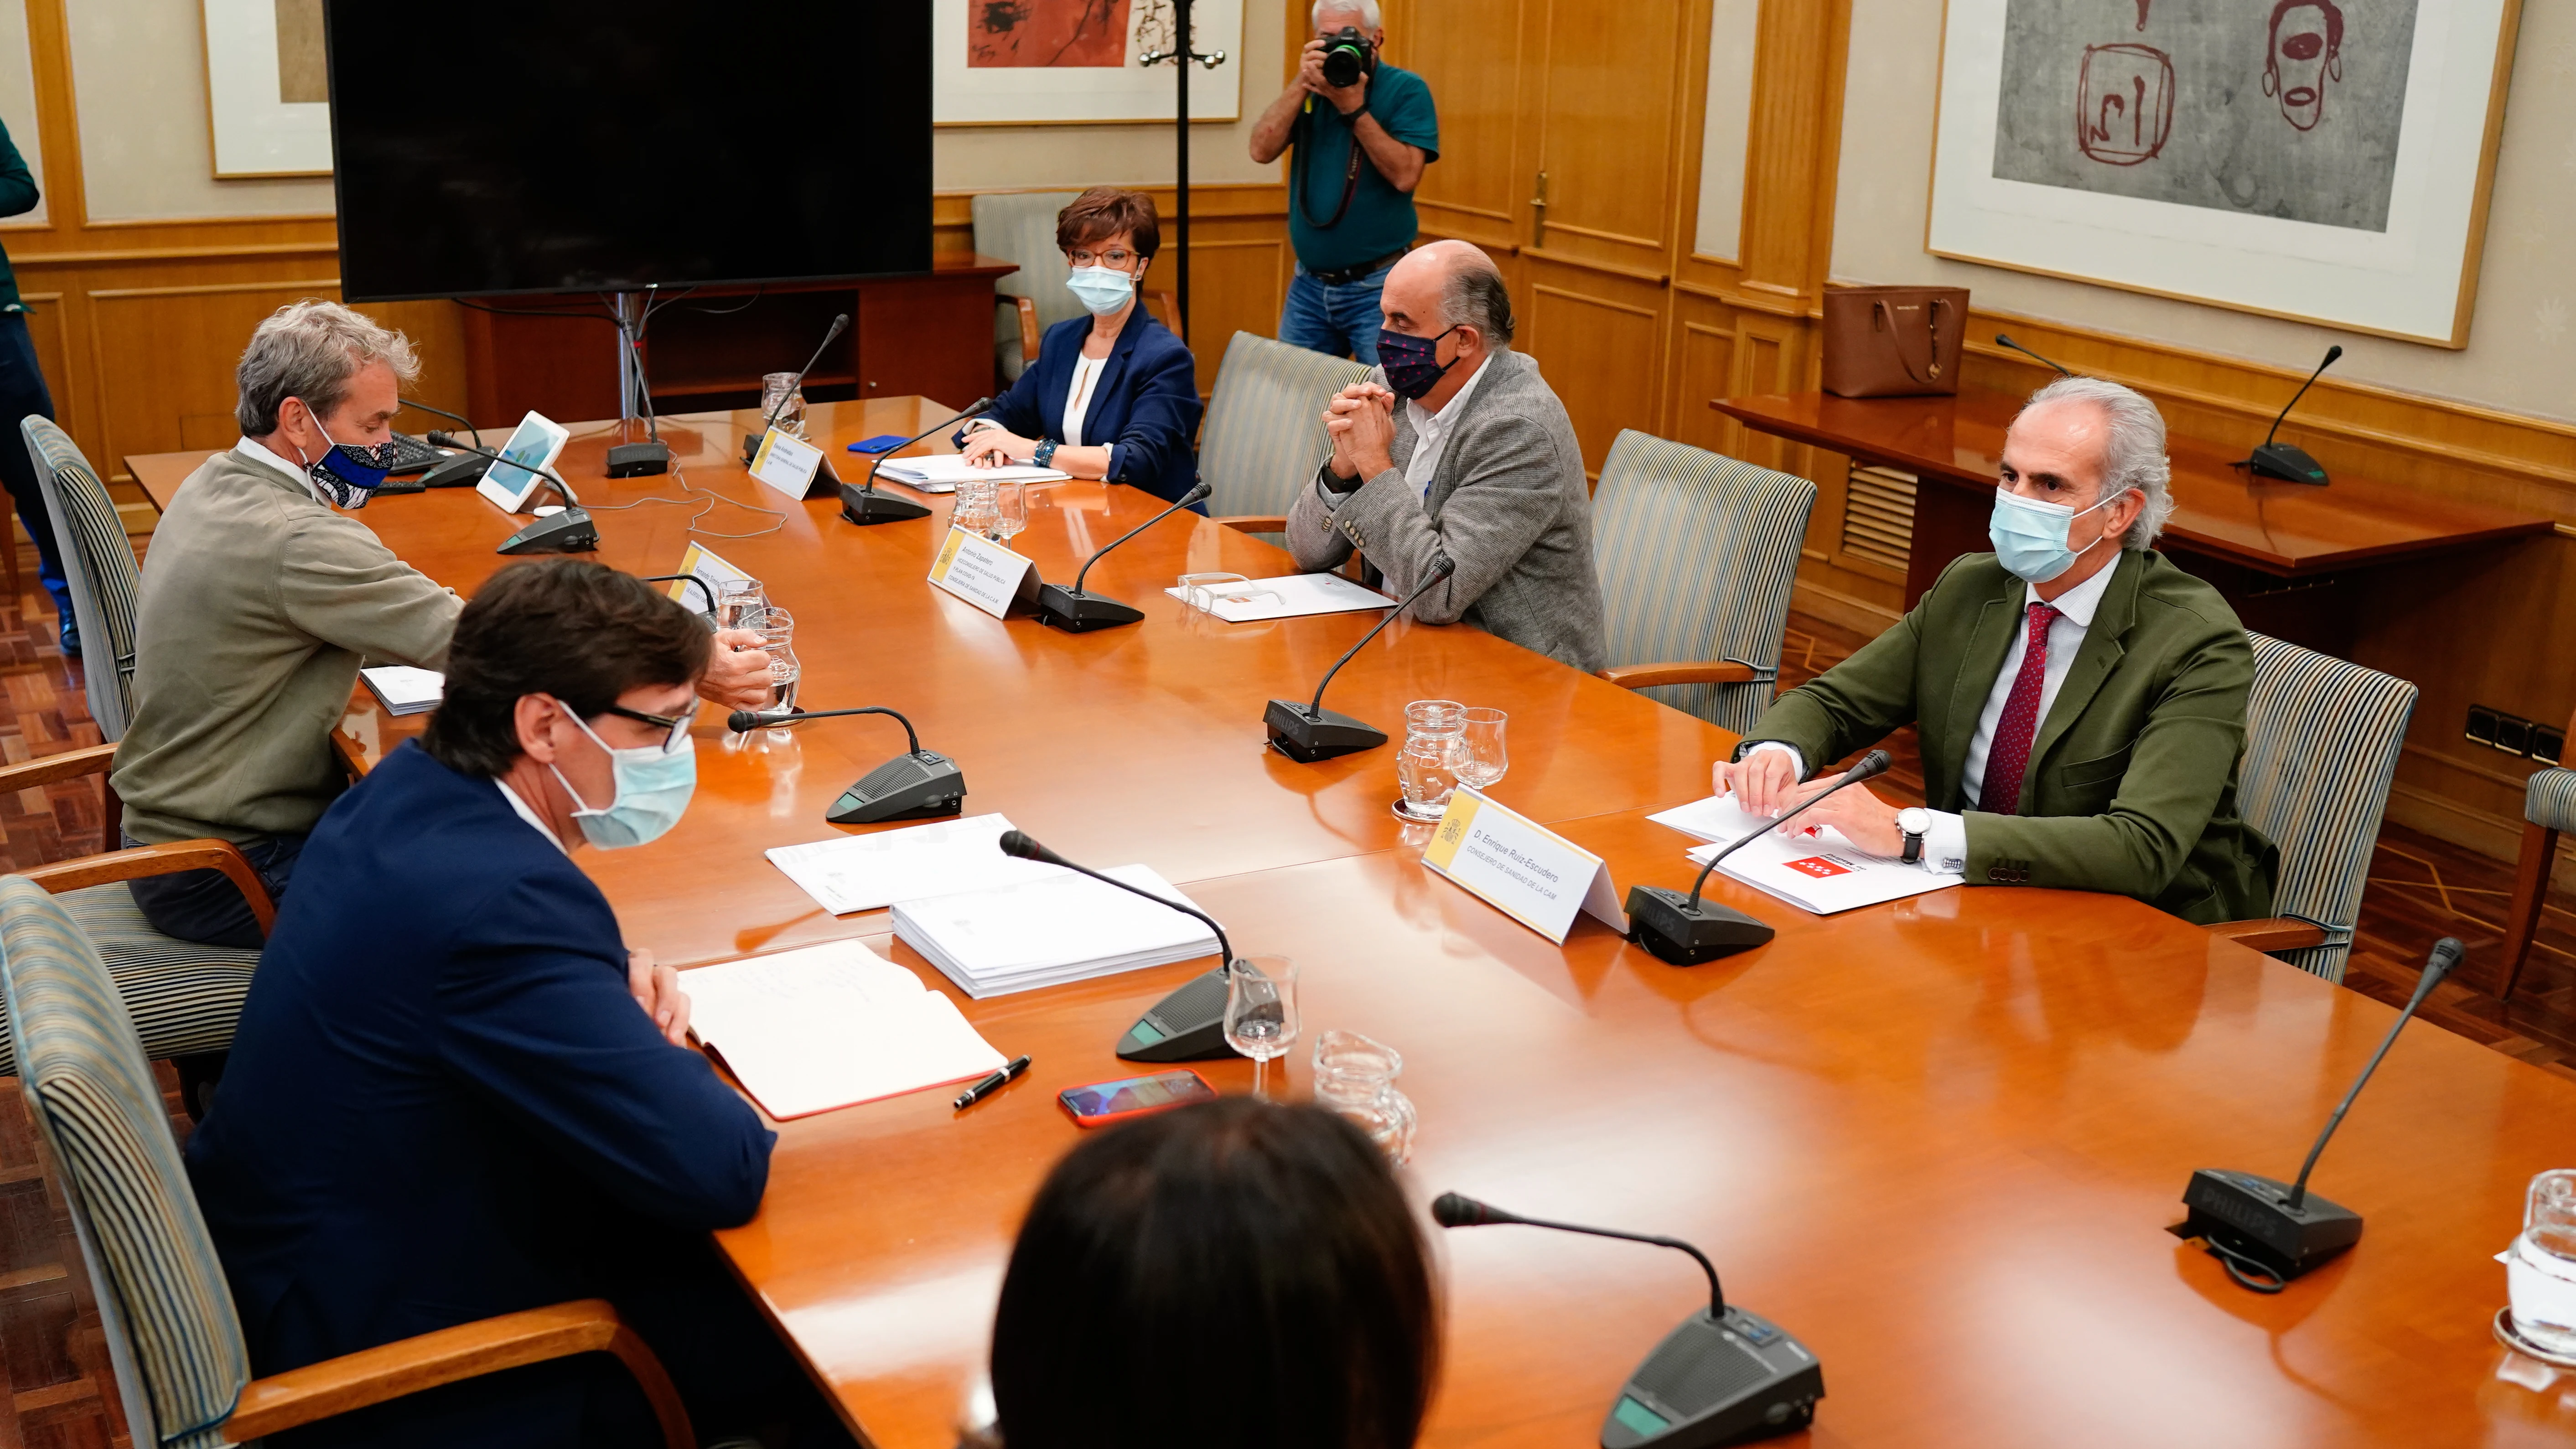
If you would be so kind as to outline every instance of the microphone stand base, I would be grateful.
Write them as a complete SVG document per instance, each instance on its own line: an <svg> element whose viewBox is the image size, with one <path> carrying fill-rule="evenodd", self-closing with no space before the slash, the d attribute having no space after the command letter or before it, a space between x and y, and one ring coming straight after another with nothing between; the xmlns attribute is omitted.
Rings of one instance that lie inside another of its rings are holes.
<svg viewBox="0 0 2576 1449"><path fill-rule="evenodd" d="M2295 1211L2288 1206L2291 1185L2254 1174L2205 1168L2194 1172L2183 1199L2190 1215L2176 1231L2180 1236L2204 1238L2266 1266L2285 1281L2303 1275L2351 1247L2361 1236L2363 1221L2357 1213L2310 1192Z"/></svg>
<svg viewBox="0 0 2576 1449"><path fill-rule="evenodd" d="M1291 701L1270 699L1264 715L1270 745L1302 764L1377 748L1388 742L1386 733L1346 715Z"/></svg>
<svg viewBox="0 0 2576 1449"><path fill-rule="evenodd" d="M1688 892L1655 887L1633 886L1625 904L1632 924L1629 938L1659 959L1674 965L1695 965L1766 944L1774 938L1774 929L1759 919L1703 898L1695 908Z"/></svg>
<svg viewBox="0 0 2576 1449"><path fill-rule="evenodd" d="M424 473L419 481L427 489L470 486L479 483L491 461L471 453L458 453Z"/></svg>
<svg viewBox="0 0 2576 1449"><path fill-rule="evenodd" d="M1135 623L1143 619L1142 611L1119 601L1056 585L1042 584L1037 594L1036 610L1042 623L1069 632L1085 632Z"/></svg>
<svg viewBox="0 0 2576 1449"><path fill-rule="evenodd" d="M1776 1325L1731 1304L1718 1319L1704 1307L1693 1312L1647 1356L1622 1389L1599 1430L1602 1449L1690 1449L1742 1443L1804 1429L1814 1421L1816 1403L1824 1394L1820 1363L1811 1351Z"/></svg>
<svg viewBox="0 0 2576 1449"><path fill-rule="evenodd" d="M1216 1059L1234 1054L1223 1033L1228 984L1222 967L1190 980L1147 1011L1119 1041L1114 1052L1119 1059L1161 1063Z"/></svg>
<svg viewBox="0 0 2576 1449"><path fill-rule="evenodd" d="M932 512L929 507L897 498L889 494L843 484L840 490L842 502L841 518L856 525L867 526L924 518Z"/></svg>
<svg viewBox="0 0 2576 1449"><path fill-rule="evenodd" d="M2330 482L2327 471L2312 457L2303 450L2289 444L2269 443L2256 448L2245 462L2254 476L2288 482L2324 486Z"/></svg>
<svg viewBox="0 0 2576 1449"><path fill-rule="evenodd" d="M571 506L528 525L503 543L495 552L505 555L527 555L594 552L599 548L599 535L590 514L578 506Z"/></svg>
<svg viewBox="0 0 2576 1449"><path fill-rule="evenodd" d="M961 770L948 758L926 750L897 756L854 783L826 813L827 823L860 824L960 815L966 790Z"/></svg>
<svg viewBox="0 0 2576 1449"><path fill-rule="evenodd" d="M657 441L617 444L607 450L605 470L608 477L617 478L666 474L670 468L671 452L668 446Z"/></svg>

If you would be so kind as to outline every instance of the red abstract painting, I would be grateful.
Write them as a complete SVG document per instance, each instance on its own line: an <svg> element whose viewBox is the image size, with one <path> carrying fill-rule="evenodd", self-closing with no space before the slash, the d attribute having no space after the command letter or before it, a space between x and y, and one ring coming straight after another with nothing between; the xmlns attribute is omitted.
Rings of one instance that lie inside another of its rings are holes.
<svg viewBox="0 0 2576 1449"><path fill-rule="evenodd" d="M969 0L968 65L972 68L1005 67L1119 67L1125 64L1131 0Z"/></svg>
<svg viewBox="0 0 2576 1449"><path fill-rule="evenodd" d="M2157 156L2170 136L2174 104L2174 72L2171 60L2157 48L2134 44L2091 45L2084 52L2077 89L2077 134L2079 151L2092 160L2118 166L2133 166Z"/></svg>

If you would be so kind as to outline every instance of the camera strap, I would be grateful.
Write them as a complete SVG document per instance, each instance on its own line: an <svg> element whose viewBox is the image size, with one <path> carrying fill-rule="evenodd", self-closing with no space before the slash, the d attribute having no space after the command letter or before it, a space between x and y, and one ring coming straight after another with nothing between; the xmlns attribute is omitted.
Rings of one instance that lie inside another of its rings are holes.
<svg viewBox="0 0 2576 1449"><path fill-rule="evenodd" d="M1319 222L1313 218L1307 204L1307 181L1315 134L1313 99L1310 95L1300 118L1301 135L1297 138L1294 182L1295 202L1299 214L1309 226L1319 230L1330 229L1343 220L1355 196L1358 177L1363 159L1363 151L1353 122L1349 144L1350 148L1342 196L1330 219Z"/></svg>

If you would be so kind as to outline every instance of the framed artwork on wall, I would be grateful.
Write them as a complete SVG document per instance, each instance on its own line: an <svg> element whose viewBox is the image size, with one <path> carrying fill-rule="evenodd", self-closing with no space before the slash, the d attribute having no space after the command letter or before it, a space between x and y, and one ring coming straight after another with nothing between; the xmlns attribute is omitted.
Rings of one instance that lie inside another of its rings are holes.
<svg viewBox="0 0 2576 1449"><path fill-rule="evenodd" d="M2466 346L2520 0L1947 0L1926 246L1933 254L2448 347Z"/></svg>
<svg viewBox="0 0 2576 1449"><path fill-rule="evenodd" d="M214 177L219 179L330 175L332 156L321 0L202 0Z"/></svg>
<svg viewBox="0 0 2576 1449"><path fill-rule="evenodd" d="M933 0L933 123L942 125L1134 122L1173 121L1177 85L1170 64L1140 65L1143 56L1175 50L1174 0ZM1190 75L1190 108L1193 121L1229 121L1239 118L1242 0L1192 0L1193 51L1224 56L1224 61Z"/></svg>

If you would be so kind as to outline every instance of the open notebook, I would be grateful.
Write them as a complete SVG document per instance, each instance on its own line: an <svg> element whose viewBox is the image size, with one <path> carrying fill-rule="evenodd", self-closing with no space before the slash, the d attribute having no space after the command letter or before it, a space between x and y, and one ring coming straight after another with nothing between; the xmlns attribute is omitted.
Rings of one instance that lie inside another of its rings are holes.
<svg viewBox="0 0 2576 1449"><path fill-rule="evenodd" d="M980 1078L1004 1066L1004 1058L965 1020L949 997L925 987L911 970L883 958L860 941L838 941L684 971L680 984L691 1000L692 1030L773 1119L785 1120L937 1086Z"/></svg>
<svg viewBox="0 0 2576 1449"><path fill-rule="evenodd" d="M1863 853L1830 826L1808 826L1803 816L1743 847L1718 866L1718 872L1816 914L1826 915L1964 884L1964 875L1934 873L1916 865ZM1703 866L1716 851L1768 823L1742 810L1731 797L1711 797L1648 817L1656 822L1713 843L1689 850L1688 859Z"/></svg>

